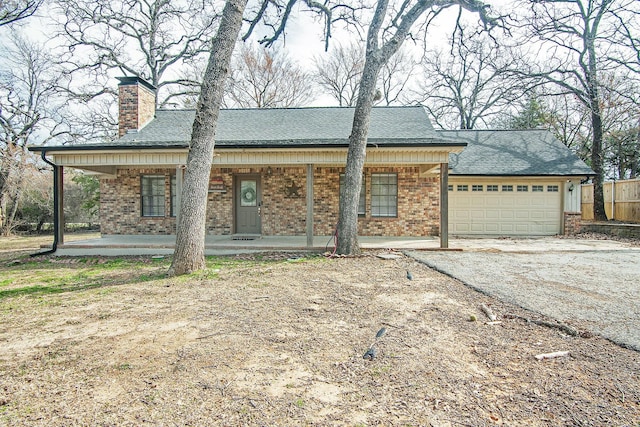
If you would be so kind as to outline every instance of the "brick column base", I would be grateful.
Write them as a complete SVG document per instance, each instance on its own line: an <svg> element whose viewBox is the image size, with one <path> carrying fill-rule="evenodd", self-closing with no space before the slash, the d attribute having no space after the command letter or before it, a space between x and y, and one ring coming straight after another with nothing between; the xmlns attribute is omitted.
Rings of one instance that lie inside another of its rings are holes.
<svg viewBox="0 0 640 427"><path fill-rule="evenodd" d="M564 235L568 236L575 235L581 232L582 226L582 216L581 212L564 212Z"/></svg>

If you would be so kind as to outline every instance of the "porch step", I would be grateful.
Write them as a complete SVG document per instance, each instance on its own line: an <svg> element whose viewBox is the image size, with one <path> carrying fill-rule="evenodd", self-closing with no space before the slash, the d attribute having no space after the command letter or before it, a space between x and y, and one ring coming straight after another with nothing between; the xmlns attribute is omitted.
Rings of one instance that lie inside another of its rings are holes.
<svg viewBox="0 0 640 427"><path fill-rule="evenodd" d="M252 240L256 240L261 238L261 235L257 234L235 234L231 236L232 241L233 240L248 240L246 241Z"/></svg>

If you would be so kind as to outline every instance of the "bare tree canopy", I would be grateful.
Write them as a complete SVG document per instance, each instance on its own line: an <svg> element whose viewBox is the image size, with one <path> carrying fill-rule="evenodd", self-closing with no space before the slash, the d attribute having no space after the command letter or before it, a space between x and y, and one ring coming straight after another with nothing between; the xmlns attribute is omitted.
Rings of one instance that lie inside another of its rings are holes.
<svg viewBox="0 0 640 427"><path fill-rule="evenodd" d="M53 61L43 46L29 41L14 34L2 47L1 55L5 59L0 66L0 209L5 218L2 231L5 235L11 232L25 183L25 173L33 164L33 160L27 149L27 144L44 143L68 131L62 118L61 103L56 97L56 82L60 76L54 74Z"/></svg>
<svg viewBox="0 0 640 427"><path fill-rule="evenodd" d="M486 126L493 118L524 93L523 80L514 78L508 71L515 54L511 49L498 45L495 40L480 34L469 34L465 31L459 31L450 41L450 49L435 49L425 51L422 63L423 70L416 96L423 103L437 125L444 129L458 128L463 129L474 129L479 126Z"/></svg>
<svg viewBox="0 0 640 427"><path fill-rule="evenodd" d="M364 66L364 48L356 43L353 42L347 46L341 45L334 46L330 54L314 58L314 78L323 90L324 93L329 95L337 101L339 106L351 106L355 105L358 87Z"/></svg>
<svg viewBox="0 0 640 427"><path fill-rule="evenodd" d="M45 0L0 0L0 26L8 25L20 21L33 15Z"/></svg>
<svg viewBox="0 0 640 427"><path fill-rule="evenodd" d="M291 107L305 106L314 99L314 84L309 74L301 67L284 51L276 48L253 47L250 45L244 44L232 63L232 69L227 85L227 91L224 101L225 107L260 108Z"/></svg>
<svg viewBox="0 0 640 427"><path fill-rule="evenodd" d="M603 122L603 91L607 83L607 76L619 68L619 64L629 58L631 53L620 39L620 21L634 18L640 7L639 2L628 0L557 0L550 2L528 2L529 12L525 19L527 29L526 40L538 42L539 50L520 67L524 74L545 84L554 86L556 95L570 94L586 107L590 116L591 145L589 162L596 175L594 179L594 219L599 220L606 220L603 192L603 182L605 173L603 143L604 131L606 126Z"/></svg>
<svg viewBox="0 0 640 427"><path fill-rule="evenodd" d="M411 84L415 79L415 71L418 65L406 49L401 48L398 52L389 59L382 67L378 81L378 89L380 92L380 99L378 103L388 106L393 105L404 105L417 103L417 101L408 90Z"/></svg>
<svg viewBox="0 0 640 427"><path fill-rule="evenodd" d="M346 46L340 45L334 46L333 50L327 55L314 58L314 79L327 95L336 100L339 106L354 106L357 98L358 88L364 67L365 55L364 46L353 42ZM377 84L377 90L379 94L375 102L387 105L408 104L414 101L409 94L408 88L411 81L415 79L414 72L416 63L408 52L402 49L382 67Z"/></svg>
<svg viewBox="0 0 640 427"><path fill-rule="evenodd" d="M106 82L111 76L107 71L116 70L119 74L141 76L159 89L159 105L166 105L174 98L186 94L190 94L199 87L199 81L186 81L175 76L178 70L189 65L209 51L209 44L217 23L217 14L213 5L210 1L182 0L109 0L98 2L91 0L56 0L58 11L63 18L61 36L65 39L69 54L63 58L70 74L78 77L70 83L70 90L82 93L85 98L105 93ZM89 76L96 83L91 87L76 87L76 80Z"/></svg>

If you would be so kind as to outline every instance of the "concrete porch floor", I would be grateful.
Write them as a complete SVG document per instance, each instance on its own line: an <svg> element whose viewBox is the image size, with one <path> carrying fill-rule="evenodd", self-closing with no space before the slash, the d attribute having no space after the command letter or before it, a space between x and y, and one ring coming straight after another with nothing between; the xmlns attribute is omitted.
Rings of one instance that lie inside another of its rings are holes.
<svg viewBox="0 0 640 427"><path fill-rule="evenodd" d="M109 235L100 238L67 242L59 246L56 255L65 256L102 255L108 256L131 255L169 255L174 253L176 235ZM280 251L295 250L332 251L334 243L332 236L315 236L313 240L313 247L307 247L306 236L264 236L251 240L234 240L232 235L207 235L205 239L205 255L223 255L274 250ZM438 237L373 237L363 236L358 238L362 249L434 250L439 249L440 241Z"/></svg>
<svg viewBox="0 0 640 427"><path fill-rule="evenodd" d="M613 240L560 238L556 236L504 238L487 237L481 238L449 237L449 249L455 251L508 252L519 253L562 252L583 252L629 250L640 252L640 246ZM173 255L176 235L153 236L141 235L119 235L83 240L71 241L59 246L55 255L64 256L113 256L136 255ZM206 236L205 253L209 255L228 255L266 251L287 251L310 250L306 246L306 236L264 236L255 240L233 240L231 236ZM429 250L434 251L440 250L440 242L438 237L372 237L360 236L359 241L363 249ZM315 236L312 250L322 252L333 249L333 239L328 236Z"/></svg>

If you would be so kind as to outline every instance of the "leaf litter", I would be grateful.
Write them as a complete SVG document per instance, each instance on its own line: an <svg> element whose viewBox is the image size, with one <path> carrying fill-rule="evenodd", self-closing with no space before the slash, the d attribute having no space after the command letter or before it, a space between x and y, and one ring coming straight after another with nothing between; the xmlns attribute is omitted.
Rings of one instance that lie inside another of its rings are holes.
<svg viewBox="0 0 640 427"><path fill-rule="evenodd" d="M570 335L544 325L552 320L485 296L408 258L380 259L372 252L362 257L329 259L298 254L245 255L216 265L215 272L171 279L107 281L109 293L100 287L37 297L26 295L0 299L0 424L9 426L126 425L366 426L603 425L637 425L640 421L640 354L587 334ZM567 357L536 361L535 355L568 350ZM483 306L491 309L500 321L487 324L484 320ZM122 279L123 270L110 271ZM362 356L372 349L372 358Z"/></svg>

